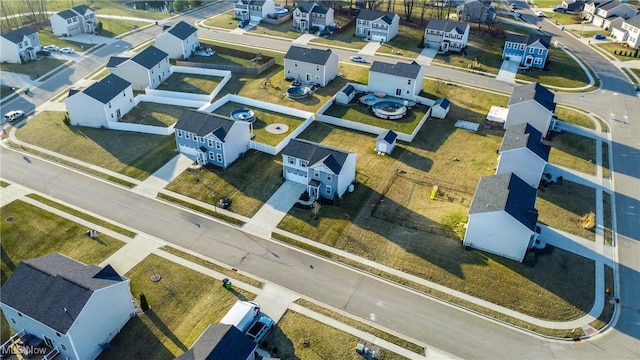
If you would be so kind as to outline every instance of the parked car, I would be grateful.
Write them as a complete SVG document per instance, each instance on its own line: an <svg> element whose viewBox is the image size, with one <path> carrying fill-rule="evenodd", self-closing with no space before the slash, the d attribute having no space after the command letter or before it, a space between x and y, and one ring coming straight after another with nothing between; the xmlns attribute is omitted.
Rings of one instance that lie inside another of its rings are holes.
<svg viewBox="0 0 640 360"><path fill-rule="evenodd" d="M545 16L543 12L541 11L536 11L536 13L535 13L537 17L543 17Z"/></svg>
<svg viewBox="0 0 640 360"><path fill-rule="evenodd" d="M7 122L11 122L17 119L24 117L25 115L24 111L20 110L13 110L15 111L11 111L7 112L4 116L4 118Z"/></svg>
<svg viewBox="0 0 640 360"><path fill-rule="evenodd" d="M601 34L596 34L595 36L594 34L594 39L598 40L602 40L606 39L606 36Z"/></svg>
<svg viewBox="0 0 640 360"><path fill-rule="evenodd" d="M351 55L350 60L354 62L365 63L367 62L366 59L360 56L352 56Z"/></svg>
<svg viewBox="0 0 640 360"><path fill-rule="evenodd" d="M65 47L66 48L62 48L58 51L60 51L60 53L67 54L73 54L75 52L73 48Z"/></svg>
<svg viewBox="0 0 640 360"><path fill-rule="evenodd" d="M51 55L51 52L50 51L42 50L36 53L37 56L47 57Z"/></svg>
<svg viewBox="0 0 640 360"><path fill-rule="evenodd" d="M566 13L566 8L561 6L560 6L553 8L553 12L562 13Z"/></svg>
<svg viewBox="0 0 640 360"><path fill-rule="evenodd" d="M238 27L243 28L247 25L249 24L249 20L247 19L243 19L239 22Z"/></svg>
<svg viewBox="0 0 640 360"><path fill-rule="evenodd" d="M54 45L47 45L42 48L42 50L47 51L56 52L60 50L60 48L58 46Z"/></svg>
<svg viewBox="0 0 640 360"><path fill-rule="evenodd" d="M264 314L260 313L257 320L247 331L246 335L254 341L259 344L267 335L272 328L273 328L275 324L273 320Z"/></svg>

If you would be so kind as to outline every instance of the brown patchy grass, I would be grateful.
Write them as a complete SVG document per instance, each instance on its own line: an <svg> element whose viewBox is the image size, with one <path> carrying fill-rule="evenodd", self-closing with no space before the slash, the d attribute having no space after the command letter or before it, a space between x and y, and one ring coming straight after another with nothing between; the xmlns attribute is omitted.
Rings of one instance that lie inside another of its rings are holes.
<svg viewBox="0 0 640 360"><path fill-rule="evenodd" d="M141 102L122 118L122 122L165 127L175 124L184 111L184 107L172 105L154 103L150 102Z"/></svg>
<svg viewBox="0 0 640 360"><path fill-rule="evenodd" d="M592 241L596 239L593 231L581 228L581 217L591 212L595 212L595 189L565 180L562 185L555 184L548 187L543 191L538 192L538 198L536 202L536 207L539 212L539 216L538 221L546 224L557 229L561 229L570 233Z"/></svg>
<svg viewBox="0 0 640 360"><path fill-rule="evenodd" d="M551 147L549 158L549 162L558 165L586 173L592 175L596 175L596 169L595 160L596 152L595 148L596 140L571 133L564 132L559 134L554 134L551 141L544 140L542 141Z"/></svg>
<svg viewBox="0 0 640 360"><path fill-rule="evenodd" d="M204 25L213 27L217 27L225 29L230 29L230 30L234 29L238 27L239 20L234 19L234 13L232 9L228 11L223 13L212 17L208 19L204 22Z"/></svg>
<svg viewBox="0 0 640 360"><path fill-rule="evenodd" d="M165 90L181 92L186 92L196 94L200 94L209 95L220 83L223 78L207 75L190 74L175 72L160 85L156 90Z"/></svg>

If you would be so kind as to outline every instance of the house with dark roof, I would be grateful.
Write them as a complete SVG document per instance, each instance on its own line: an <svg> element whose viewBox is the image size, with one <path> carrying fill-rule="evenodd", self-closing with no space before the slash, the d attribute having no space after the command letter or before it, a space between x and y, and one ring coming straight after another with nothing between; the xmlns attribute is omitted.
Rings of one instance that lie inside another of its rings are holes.
<svg viewBox="0 0 640 360"><path fill-rule="evenodd" d="M538 187L549 158L550 147L542 142L542 134L528 123L522 123L508 128L505 132L499 152L498 164L496 174L513 173L534 188Z"/></svg>
<svg viewBox="0 0 640 360"><path fill-rule="evenodd" d="M23 27L16 30L5 32L0 35L0 61L10 63L20 63L37 59L37 52L41 50L41 45L37 31L27 27Z"/></svg>
<svg viewBox="0 0 640 360"><path fill-rule="evenodd" d="M396 145L397 137L397 133L391 130L388 130L378 135L375 141L375 151L379 153L391 154Z"/></svg>
<svg viewBox="0 0 640 360"><path fill-rule="evenodd" d="M431 116L436 118L443 119L445 118L449 111L451 106L451 102L446 98L440 98L435 101L431 107Z"/></svg>
<svg viewBox="0 0 640 360"><path fill-rule="evenodd" d="M235 0L234 5L234 18L240 20L248 20L252 22L259 23L270 14L274 14L275 10L275 4L273 0Z"/></svg>
<svg viewBox="0 0 640 360"><path fill-rule="evenodd" d="M326 49L322 50L313 48L309 48L291 45L284 57L284 75L286 79L293 79L303 84L308 84L313 83L321 86L325 86L336 78L338 71L338 55L330 49Z"/></svg>
<svg viewBox="0 0 640 360"><path fill-rule="evenodd" d="M107 64L107 68L110 74L114 74L130 82L135 90L143 90L147 88L155 89L158 86L171 75L169 57L167 53L154 46L150 46L131 58L111 57Z"/></svg>
<svg viewBox="0 0 640 360"><path fill-rule="evenodd" d="M59 36L72 36L81 33L94 34L97 25L96 14L92 9L85 5L80 5L75 7L61 11L52 15L50 18L50 22L54 35Z"/></svg>
<svg viewBox="0 0 640 360"><path fill-rule="evenodd" d="M593 20L593 18L597 12L597 9L604 5L605 5L613 1L614 0L593 0L585 2L583 9L583 13L582 13L584 20L591 21Z"/></svg>
<svg viewBox="0 0 640 360"><path fill-rule="evenodd" d="M522 67L544 68L548 55L552 36L533 33L528 35L508 34L506 38L502 58L520 63Z"/></svg>
<svg viewBox="0 0 640 360"><path fill-rule="evenodd" d="M95 359L103 349L135 313L128 279L121 276L109 265L102 267L95 265L86 265L58 253L22 261L2 286L0 290L0 307L11 329L31 346L44 345L50 350L48 358L52 359L57 354L61 354L60 358L79 360Z"/></svg>
<svg viewBox="0 0 640 360"><path fill-rule="evenodd" d="M176 24L167 28L163 28L163 32L156 36L155 41L155 46L169 55L169 59L188 59L193 53L199 45L197 30L195 27L183 21L181 21Z"/></svg>
<svg viewBox="0 0 640 360"><path fill-rule="evenodd" d="M546 88L538 83L532 83L516 87L513 91L508 104L508 111L506 120L503 127L507 129L512 126L525 123L529 123L545 137L549 131L556 106L554 94Z"/></svg>
<svg viewBox="0 0 640 360"><path fill-rule="evenodd" d="M205 112L188 109L184 112L174 127L178 151L195 160L200 165L212 164L219 167L226 168L245 153L249 149L251 136L250 122L239 120L233 120L232 118Z"/></svg>
<svg viewBox="0 0 640 360"><path fill-rule="evenodd" d="M374 61L370 68L368 82L368 90L375 93L380 92L387 95L412 100L419 94L422 88L424 72L423 68L418 63L414 61L410 63L398 62L394 64L378 61Z"/></svg>
<svg viewBox="0 0 640 360"><path fill-rule="evenodd" d="M342 197L349 187L355 181L356 159L356 154L302 139L292 139L285 147L282 152L283 160L283 179L306 185L308 194L312 198L319 198L334 199L335 196Z"/></svg>
<svg viewBox="0 0 640 360"><path fill-rule="evenodd" d="M309 32L312 29L316 29L321 31L334 22L334 8L322 6L315 2L301 1L292 12L293 16L293 28L303 33Z"/></svg>
<svg viewBox="0 0 640 360"><path fill-rule="evenodd" d="M575 13L582 12L585 6L585 1L583 0L563 0L562 3L562 7L566 8L566 12Z"/></svg>
<svg viewBox="0 0 640 360"><path fill-rule="evenodd" d="M446 52L450 51L459 52L467 46L470 28L468 23L431 19L427 24L425 29L424 40L425 47L434 48L438 49L439 51Z"/></svg>
<svg viewBox="0 0 640 360"><path fill-rule="evenodd" d="M195 342L191 348L183 354L174 360L254 360L263 359L256 352L258 344L254 342L241 331L234 326L226 324L210 324Z"/></svg>
<svg viewBox="0 0 640 360"><path fill-rule="evenodd" d="M356 22L355 36L361 37L365 37L367 41L380 42L382 43L391 41L398 33L400 17L396 13L376 11L367 9L361 9L357 15Z"/></svg>
<svg viewBox="0 0 640 360"><path fill-rule="evenodd" d="M495 21L496 16L495 7L478 0L465 0L463 3L457 6L458 19L470 23L480 23L491 22Z"/></svg>
<svg viewBox="0 0 640 360"><path fill-rule="evenodd" d="M528 249L534 246L538 233L536 228L538 215L535 205L537 190L529 185L513 173L505 173L481 178L476 189L468 214L468 221L463 245L521 262L524 258Z"/></svg>
<svg viewBox="0 0 640 360"><path fill-rule="evenodd" d="M620 17L626 20L630 19L638 14L638 10L629 5L618 0L614 0L596 8L595 13L592 18L592 23L596 26L601 27L605 29L609 29L612 20L618 17Z"/></svg>
<svg viewBox="0 0 640 360"><path fill-rule="evenodd" d="M82 91L77 92L68 97L65 101L71 124L75 126L83 126L99 128L110 128L110 123L120 121L135 105L132 86L130 82L113 74L111 74Z"/></svg>
<svg viewBox="0 0 640 360"><path fill-rule="evenodd" d="M630 48L638 48L640 44L640 15L636 16L623 22L622 25L622 29L627 32L627 36L625 40L624 40Z"/></svg>

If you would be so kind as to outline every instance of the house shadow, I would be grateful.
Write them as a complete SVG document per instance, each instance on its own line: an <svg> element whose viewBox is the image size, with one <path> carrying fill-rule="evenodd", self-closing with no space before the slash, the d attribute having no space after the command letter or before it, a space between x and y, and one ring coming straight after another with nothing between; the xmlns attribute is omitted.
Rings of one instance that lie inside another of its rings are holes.
<svg viewBox="0 0 640 360"><path fill-rule="evenodd" d="M4 284L4 283L8 278L10 274L6 273L4 268L6 267L11 274L15 269L17 265L14 262L1 244L0 245L0 254L1 260L3 265L0 272L0 285Z"/></svg>
<svg viewBox="0 0 640 360"><path fill-rule="evenodd" d="M292 340L287 337L287 336L280 327L281 326L276 325L271 331L264 341L261 343L261 347L269 351L275 358L297 360L301 360L296 354L296 350ZM304 344L301 344L297 346L304 346Z"/></svg>
<svg viewBox="0 0 640 360"><path fill-rule="evenodd" d="M560 182L556 182L542 187L537 193L538 197L547 201L557 206L570 212L580 218L593 210L595 213L596 203L595 189L594 188L566 180Z"/></svg>
<svg viewBox="0 0 640 360"><path fill-rule="evenodd" d="M146 312L142 316L146 316L154 324L157 329L161 331L163 335L169 339L172 342L179 348L184 351L188 351L188 347L179 339L177 337L164 323L155 313L152 308Z"/></svg>
<svg viewBox="0 0 640 360"><path fill-rule="evenodd" d="M136 360L159 359L171 359L176 358L165 346L158 337L140 317L137 316L130 319L122 329L109 344L110 346L101 353L97 360L116 360L127 359Z"/></svg>

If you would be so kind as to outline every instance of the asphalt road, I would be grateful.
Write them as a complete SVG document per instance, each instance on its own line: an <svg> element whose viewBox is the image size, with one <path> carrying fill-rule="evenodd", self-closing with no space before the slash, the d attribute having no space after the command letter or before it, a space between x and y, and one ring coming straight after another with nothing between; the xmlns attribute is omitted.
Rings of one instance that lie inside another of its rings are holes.
<svg viewBox="0 0 640 360"><path fill-rule="evenodd" d="M640 255L638 215L640 192L638 185L640 152L640 100L632 94L630 85L623 82L624 76L609 63L573 38L568 37L560 40L591 65L601 78L604 89L588 94L558 93L557 101L580 107L598 114L610 123L613 144L616 198L616 211L620 268L621 312L615 328L587 342L573 343L545 340L477 316L351 269L323 260L305 252L247 234L194 213L134 194L126 189L29 156L27 162L22 154L5 149L0 149L0 174L4 178L157 237L183 246L288 288L464 358L513 359L517 358L608 359L640 359ZM106 62L108 57L159 33L160 27L152 26L111 45L101 48L86 59L50 79L29 98L20 98L7 105L28 111ZM482 76L434 66L426 68L426 75L463 83L510 92L513 86ZM242 43L250 46L285 51L290 43L286 41L200 29L201 35L230 43ZM192 23L230 5L226 2L184 16L185 20ZM353 52L336 50L342 59L347 59ZM554 30L553 26L543 23L543 30ZM388 58L378 58L384 61L394 61Z"/></svg>

